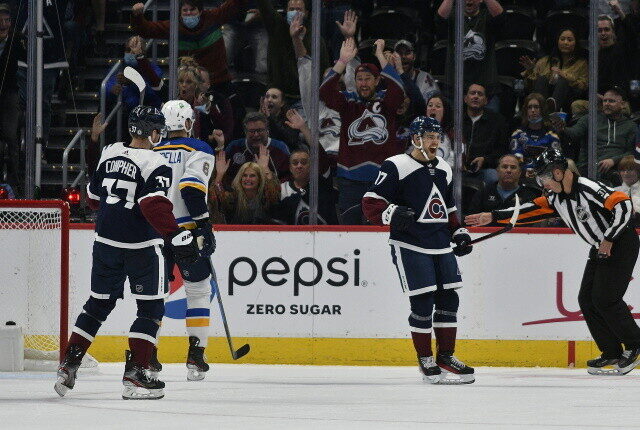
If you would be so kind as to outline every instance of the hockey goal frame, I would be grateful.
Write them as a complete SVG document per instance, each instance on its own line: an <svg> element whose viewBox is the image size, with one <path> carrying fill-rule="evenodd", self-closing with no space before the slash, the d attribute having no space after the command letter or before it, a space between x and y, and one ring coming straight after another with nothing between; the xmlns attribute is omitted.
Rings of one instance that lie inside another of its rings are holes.
<svg viewBox="0 0 640 430"><path fill-rule="evenodd" d="M60 303L59 340L59 359L62 360L68 339L69 287L69 241L70 219L70 208L68 203L61 200L0 200L0 208L41 209L60 209Z"/></svg>

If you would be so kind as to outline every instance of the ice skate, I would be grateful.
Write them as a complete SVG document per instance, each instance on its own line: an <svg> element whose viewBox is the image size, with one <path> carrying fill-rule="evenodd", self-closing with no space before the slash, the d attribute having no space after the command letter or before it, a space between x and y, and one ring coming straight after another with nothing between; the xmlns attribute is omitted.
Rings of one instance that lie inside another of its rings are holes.
<svg viewBox="0 0 640 430"><path fill-rule="evenodd" d="M587 372L592 375L620 375L620 370L618 367L618 362L621 361L617 358L612 359L608 358L599 357L587 361Z"/></svg>
<svg viewBox="0 0 640 430"><path fill-rule="evenodd" d="M53 387L60 397L63 397L69 390L74 388L77 371L81 364L84 352L78 345L70 345L63 360L59 366L57 373L58 378Z"/></svg>
<svg viewBox="0 0 640 430"><path fill-rule="evenodd" d="M157 348L154 348L152 354L149 364L149 373L151 377L157 379L159 375L159 374L162 370L162 365L159 361L157 355Z"/></svg>
<svg viewBox="0 0 640 430"><path fill-rule="evenodd" d="M625 375L633 370L640 362L640 348L633 348L635 349L627 350L623 351L622 355L618 362L618 366L620 374Z"/></svg>
<svg viewBox="0 0 640 430"><path fill-rule="evenodd" d="M440 368L436 364L432 355L427 357L418 357L419 368L423 378L423 381L428 382L432 384L437 384L440 382L442 375Z"/></svg>
<svg viewBox="0 0 640 430"><path fill-rule="evenodd" d="M163 387L165 387L165 383L157 379L150 376L149 371L138 366L132 359L132 355L130 351L125 352L126 357L125 370L123 377L123 381L124 389L121 397L126 400L149 400L160 399L164 397Z"/></svg>
<svg viewBox="0 0 640 430"><path fill-rule="evenodd" d="M190 381L196 381L204 379L206 373L209 369L209 365L205 361L204 350L205 348L199 346L199 339L194 336L189 336L189 347L186 365L188 369L187 380Z"/></svg>
<svg viewBox="0 0 640 430"><path fill-rule="evenodd" d="M468 366L451 354L438 354L437 356L436 363L442 371L443 375L439 384L470 384L476 381L475 380L474 369Z"/></svg>

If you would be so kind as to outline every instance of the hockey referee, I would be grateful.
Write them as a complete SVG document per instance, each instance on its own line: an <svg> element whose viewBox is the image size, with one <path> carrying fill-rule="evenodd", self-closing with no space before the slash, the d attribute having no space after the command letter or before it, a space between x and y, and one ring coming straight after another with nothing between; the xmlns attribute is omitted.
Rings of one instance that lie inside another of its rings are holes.
<svg viewBox="0 0 640 430"><path fill-rule="evenodd" d="M601 352L601 357L587 361L588 371L592 375L615 374L627 374L640 363L640 330L623 298L630 282L640 247L638 236L632 226L632 204L628 195L614 190L599 182L581 177L568 168L567 160L558 150L548 149L534 161L534 169L538 183L547 190L547 194L521 206L518 223L527 224L547 218L560 216L569 227L591 246L578 297L579 305L591 334ZM515 208L469 215L464 219L468 225L479 226L488 224L494 221L507 223Z"/></svg>

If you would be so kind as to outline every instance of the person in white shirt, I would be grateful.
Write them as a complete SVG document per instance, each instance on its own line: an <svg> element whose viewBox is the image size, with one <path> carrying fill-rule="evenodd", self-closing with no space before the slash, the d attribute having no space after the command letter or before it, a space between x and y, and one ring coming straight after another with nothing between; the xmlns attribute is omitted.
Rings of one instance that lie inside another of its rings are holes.
<svg viewBox="0 0 640 430"><path fill-rule="evenodd" d="M617 191L621 191L629 195L632 201L634 211L636 215L640 214L640 165L635 162L633 156L626 156L621 159L618 166L618 171L622 180L622 185L614 189Z"/></svg>

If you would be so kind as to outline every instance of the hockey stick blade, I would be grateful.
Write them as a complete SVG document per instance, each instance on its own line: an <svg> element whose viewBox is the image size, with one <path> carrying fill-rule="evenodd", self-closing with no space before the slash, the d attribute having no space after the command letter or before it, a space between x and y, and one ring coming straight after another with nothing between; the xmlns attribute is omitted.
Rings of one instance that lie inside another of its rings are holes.
<svg viewBox="0 0 640 430"><path fill-rule="evenodd" d="M250 346L249 344L245 344L236 351L235 352L234 356L235 354L234 360L241 358L246 355L250 352Z"/></svg>
<svg viewBox="0 0 640 430"><path fill-rule="evenodd" d="M139 72L130 66L126 66L123 73L125 77L134 83L137 87L139 91L140 95L140 100L139 104L143 106L144 95L146 86L146 82Z"/></svg>
<svg viewBox="0 0 640 430"><path fill-rule="evenodd" d="M520 212L521 205L520 204L519 196L516 193L515 198L515 202L514 211L512 217L511 217L508 225L497 231L488 234L473 240L468 245L472 245L486 240L510 231L516 225Z"/></svg>

